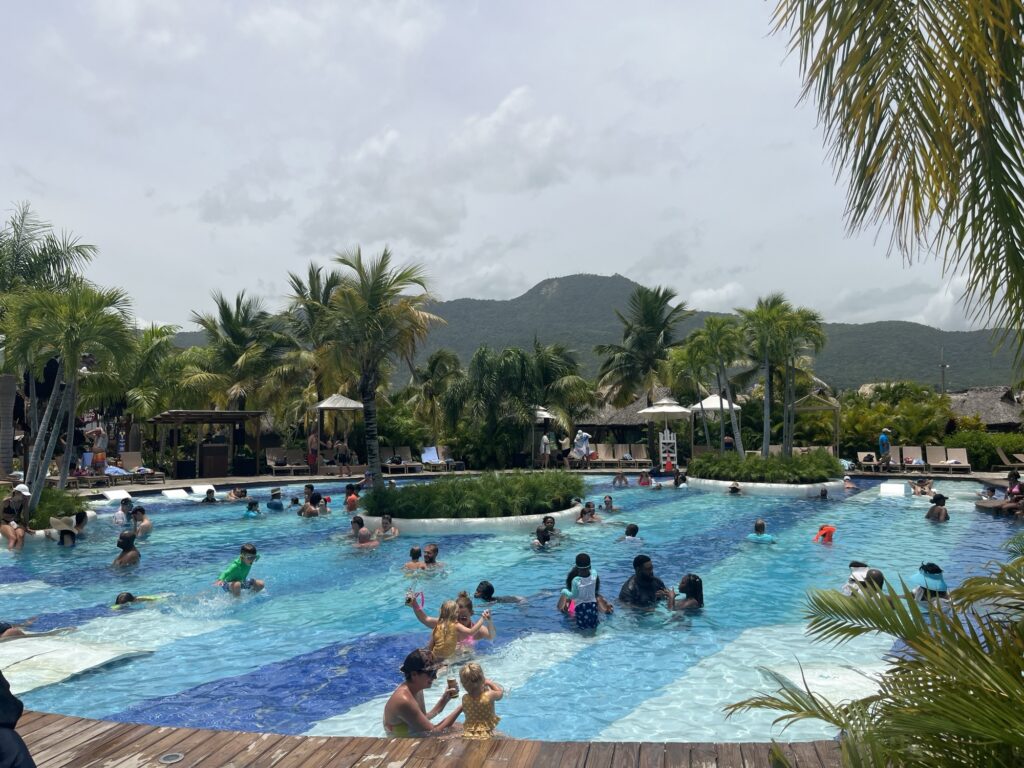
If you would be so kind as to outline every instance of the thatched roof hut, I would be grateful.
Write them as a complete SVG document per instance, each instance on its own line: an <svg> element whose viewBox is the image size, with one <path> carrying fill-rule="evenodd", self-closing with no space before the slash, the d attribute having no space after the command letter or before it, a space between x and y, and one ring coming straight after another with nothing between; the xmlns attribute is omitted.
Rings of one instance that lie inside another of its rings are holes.
<svg viewBox="0 0 1024 768"><path fill-rule="evenodd" d="M1014 431L1020 428L1023 419L1024 405L1020 395L1015 394L1013 390L1005 387L982 387L968 390L964 392L949 394L952 410L956 416L975 416L981 419L990 431Z"/></svg>
<svg viewBox="0 0 1024 768"><path fill-rule="evenodd" d="M595 428L643 427L651 420L649 416L637 413L648 406L647 397L643 395L624 407L617 407L607 404L580 419L580 426L584 428ZM656 388L654 400L672 395L669 388L665 387Z"/></svg>

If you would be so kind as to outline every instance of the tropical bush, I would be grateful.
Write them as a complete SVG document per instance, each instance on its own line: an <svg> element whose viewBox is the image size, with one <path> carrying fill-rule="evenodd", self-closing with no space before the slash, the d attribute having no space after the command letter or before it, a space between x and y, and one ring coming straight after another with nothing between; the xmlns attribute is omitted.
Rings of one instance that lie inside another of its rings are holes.
<svg viewBox="0 0 1024 768"><path fill-rule="evenodd" d="M378 516L387 512L395 518L449 518L504 517L547 513L571 507L573 498L584 495L584 483L581 475L558 471L537 473L488 473L476 478L442 478L429 483L374 490L364 498L363 504L368 515Z"/></svg>
<svg viewBox="0 0 1024 768"><path fill-rule="evenodd" d="M42 489L39 504L32 516L31 521L32 528L38 530L49 528L49 517L59 517L72 516L78 512L86 510L86 503L83 497L53 487L47 486Z"/></svg>
<svg viewBox="0 0 1024 768"><path fill-rule="evenodd" d="M814 451L809 453L795 455L789 458L775 455L751 457L744 460L735 452L720 454L703 454L693 459L688 466L687 474L691 477L720 480L734 480L742 482L793 483L791 484L824 482L842 475L842 468L838 461L825 451Z"/></svg>
<svg viewBox="0 0 1024 768"><path fill-rule="evenodd" d="M1000 446L1012 461L1012 453L1024 453L1024 434L1019 432L1013 433L992 433L974 430L957 431L945 438L944 443L948 446L966 448L969 460L973 469L983 471L989 471L993 465L1003 463L996 453L996 448Z"/></svg>
<svg viewBox="0 0 1024 768"><path fill-rule="evenodd" d="M885 633L903 641L907 651L896 656L880 679L876 695L836 705L781 675L771 674L779 688L773 695L759 695L731 705L726 711L765 709L782 712L776 722L787 724L803 719L820 719L842 730L841 748L844 766L1015 766L1024 763L1024 657L1019 650L1024 646L1024 536L1018 535L1006 545L1015 558L1007 564L992 564L985 575L966 580L955 592L950 606L916 603L907 587L849 597L833 590L813 590L807 598L808 631L815 641L836 644L866 634ZM776 764L790 765L780 754Z"/></svg>

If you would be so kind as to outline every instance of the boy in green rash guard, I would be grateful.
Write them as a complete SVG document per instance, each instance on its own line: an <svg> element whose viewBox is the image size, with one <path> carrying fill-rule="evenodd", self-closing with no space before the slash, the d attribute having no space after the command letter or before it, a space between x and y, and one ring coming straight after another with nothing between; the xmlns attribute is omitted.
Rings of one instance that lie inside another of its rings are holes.
<svg viewBox="0 0 1024 768"><path fill-rule="evenodd" d="M249 578L249 573L253 564L259 559L255 545L248 543L241 545L239 556L219 576L215 584L230 592L235 596L239 596L242 590L250 590L255 593L261 591L265 585L263 581Z"/></svg>

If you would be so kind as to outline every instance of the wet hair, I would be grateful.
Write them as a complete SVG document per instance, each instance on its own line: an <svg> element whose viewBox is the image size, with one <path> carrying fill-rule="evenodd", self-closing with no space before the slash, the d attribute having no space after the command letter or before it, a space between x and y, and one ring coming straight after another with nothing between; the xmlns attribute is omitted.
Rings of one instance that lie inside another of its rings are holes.
<svg viewBox="0 0 1024 768"><path fill-rule="evenodd" d="M703 586L701 578L697 574L688 573L683 576L679 584L679 591L689 599L695 599L700 607L704 607Z"/></svg>
<svg viewBox="0 0 1024 768"><path fill-rule="evenodd" d="M443 622L453 622L457 621L458 603L454 600L447 600L442 603L439 611L438 622L439 624Z"/></svg>
<svg viewBox="0 0 1024 768"><path fill-rule="evenodd" d="M764 534L766 529L766 524L764 520L758 517L754 524L754 534Z"/></svg>
<svg viewBox="0 0 1024 768"><path fill-rule="evenodd" d="M309 504L313 506L318 506L322 499L322 495L318 492L314 492L310 494L309 500Z"/></svg>
<svg viewBox="0 0 1024 768"><path fill-rule="evenodd" d="M640 554L635 557L633 561L633 567L634 571L639 570L642 566L648 562L651 562L651 558L644 554Z"/></svg>
<svg viewBox="0 0 1024 768"><path fill-rule="evenodd" d="M626 536L634 537L638 534L639 530L638 525L630 523L626 526L625 531Z"/></svg>
<svg viewBox="0 0 1024 768"><path fill-rule="evenodd" d="M392 515L388 513L383 513L381 516L381 522L383 523L384 520L392 521Z"/></svg>
<svg viewBox="0 0 1024 768"><path fill-rule="evenodd" d="M867 568L868 564L863 562L854 560L850 562L848 567L852 569L855 568Z"/></svg>
<svg viewBox="0 0 1024 768"><path fill-rule="evenodd" d="M477 596L486 601L490 601L493 597L494 593L494 587L490 582L485 580L479 583L476 589Z"/></svg>
<svg viewBox="0 0 1024 768"><path fill-rule="evenodd" d="M587 565L583 567L576 565L573 566L568 573L566 579L566 590L572 590L572 580L576 577L582 575L581 571L590 569L589 560ZM595 594L600 594L600 578L598 577L595 581Z"/></svg>
<svg viewBox="0 0 1024 768"><path fill-rule="evenodd" d="M943 573L941 567L934 563L929 562L927 563L922 563L919 569L922 572L931 575L938 575Z"/></svg>
<svg viewBox="0 0 1024 768"><path fill-rule="evenodd" d="M131 510L131 514L135 514L137 512L143 514L145 514L145 510L144 508L140 506L136 506Z"/></svg>
<svg viewBox="0 0 1024 768"><path fill-rule="evenodd" d="M467 693L474 697L478 697L482 693L484 688L485 676L481 667L478 663L473 662L469 662L461 668L459 675L462 684Z"/></svg>
<svg viewBox="0 0 1024 768"><path fill-rule="evenodd" d="M254 499L250 499L247 504L247 509L249 510L258 509L259 505L259 501Z"/></svg>
<svg viewBox="0 0 1024 768"><path fill-rule="evenodd" d="M350 521L353 526L357 525L360 527L364 527L364 521L362 517L356 514Z"/></svg>
<svg viewBox="0 0 1024 768"><path fill-rule="evenodd" d="M125 497L120 500L120 506L124 506L127 505L131 506L133 500L129 497ZM207 490L207 494L212 493L212 489L208 491Z"/></svg>
<svg viewBox="0 0 1024 768"><path fill-rule="evenodd" d="M422 554L421 548L417 546L410 547L409 555L411 561L419 561Z"/></svg>
<svg viewBox="0 0 1024 768"><path fill-rule="evenodd" d="M613 500L612 496L610 495L605 495L602 501L605 502L612 502Z"/></svg>
<svg viewBox="0 0 1024 768"><path fill-rule="evenodd" d="M308 489L311 493L314 489L314 485L311 483L308 483L303 486L304 491Z"/></svg>
<svg viewBox="0 0 1024 768"><path fill-rule="evenodd" d="M350 483L345 485L345 491L346 495L349 495L353 493L356 487L352 484Z"/></svg>
<svg viewBox="0 0 1024 768"><path fill-rule="evenodd" d="M551 534L544 525L541 525L536 528L535 532L536 540L542 545L551 541Z"/></svg>
<svg viewBox="0 0 1024 768"><path fill-rule="evenodd" d="M828 497L828 491L826 487L822 487L819 492L819 498L823 499L827 499Z"/></svg>
<svg viewBox="0 0 1024 768"><path fill-rule="evenodd" d="M299 498L297 497L291 497L290 504L291 506L295 506L299 505Z"/></svg>
<svg viewBox="0 0 1024 768"><path fill-rule="evenodd" d="M400 669L406 680L410 680L413 673L431 671L434 662L432 653L426 649L416 649L407 655Z"/></svg>
<svg viewBox="0 0 1024 768"><path fill-rule="evenodd" d="M127 551L135 548L136 535L130 531L124 531L119 536L117 542L117 546L124 551Z"/></svg>
<svg viewBox="0 0 1024 768"><path fill-rule="evenodd" d="M134 595L129 592L123 592L118 594L115 600L115 605L122 605L134 602L136 599Z"/></svg>
<svg viewBox="0 0 1024 768"><path fill-rule="evenodd" d="M75 514L74 517L76 527L84 525L87 521L88 517L86 511L80 511Z"/></svg>
<svg viewBox="0 0 1024 768"><path fill-rule="evenodd" d="M215 494L215 489L211 488L210 488L206 490L205 494L206 496L210 496ZM122 504L124 500L122 500Z"/></svg>
<svg viewBox="0 0 1024 768"><path fill-rule="evenodd" d="M74 546L77 539L76 533L73 531L64 529L59 531L59 546ZM66 538L71 540L69 542L65 542Z"/></svg>
<svg viewBox="0 0 1024 768"><path fill-rule="evenodd" d="M865 581L873 585L877 589L881 590L885 584L884 576L880 570L876 568L869 568L865 575Z"/></svg>
<svg viewBox="0 0 1024 768"><path fill-rule="evenodd" d="M549 521L554 525L555 524L555 520L553 516L549 515L545 516L542 520L542 522L545 526Z"/></svg>
<svg viewBox="0 0 1024 768"><path fill-rule="evenodd" d="M253 555L257 554L257 549L255 545L251 543L244 543L240 548L240 554L245 555Z"/></svg>

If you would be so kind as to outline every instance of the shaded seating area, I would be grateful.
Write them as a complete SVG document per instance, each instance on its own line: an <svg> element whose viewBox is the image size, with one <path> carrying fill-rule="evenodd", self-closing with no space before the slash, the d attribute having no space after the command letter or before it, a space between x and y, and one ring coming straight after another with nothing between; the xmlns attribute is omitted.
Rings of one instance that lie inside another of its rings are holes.
<svg viewBox="0 0 1024 768"><path fill-rule="evenodd" d="M159 443L162 449L166 443L167 432L170 431L172 454L178 454L183 426L192 426L200 429L205 426L217 425L230 426L228 442L214 443L196 442L194 458L176 460L173 465L173 476L177 479L191 477L214 477L227 475L229 466L237 466L242 459L236 455L236 448L241 447L234 444L234 431L250 422L255 423L255 448L252 454L257 457L261 456L259 424L266 411L216 410L169 410L147 420L153 427L152 441L157 442L159 433ZM254 475L258 470L258 459L248 458L253 470L244 474Z"/></svg>
<svg viewBox="0 0 1024 768"><path fill-rule="evenodd" d="M275 449L267 448L266 453L266 461L272 475L284 474L288 475L305 474L310 474L310 468L300 449Z"/></svg>

